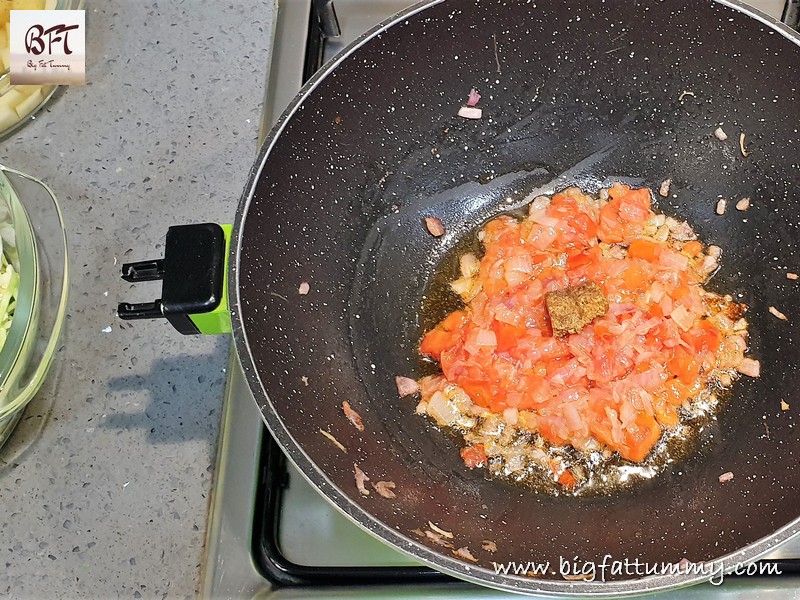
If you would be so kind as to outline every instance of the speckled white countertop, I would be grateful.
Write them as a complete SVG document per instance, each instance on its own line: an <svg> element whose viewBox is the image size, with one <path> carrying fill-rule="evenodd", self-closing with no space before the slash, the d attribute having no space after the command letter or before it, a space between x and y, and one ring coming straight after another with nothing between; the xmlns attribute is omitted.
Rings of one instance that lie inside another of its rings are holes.
<svg viewBox="0 0 800 600"><path fill-rule="evenodd" d="M114 316L118 301L148 301L158 296L158 283L130 285L118 278L121 262L159 257L168 225L202 221L231 222L255 152L274 7L272 0L217 2L163 0L87 1L87 86L69 88L13 138L0 142L0 162L46 180L59 198L69 231L72 277L67 327L49 379L29 408L9 444L0 451L0 594L18 598L124 597L165 598L193 596L197 589L229 343L227 337L183 337L164 321L124 324Z"/></svg>

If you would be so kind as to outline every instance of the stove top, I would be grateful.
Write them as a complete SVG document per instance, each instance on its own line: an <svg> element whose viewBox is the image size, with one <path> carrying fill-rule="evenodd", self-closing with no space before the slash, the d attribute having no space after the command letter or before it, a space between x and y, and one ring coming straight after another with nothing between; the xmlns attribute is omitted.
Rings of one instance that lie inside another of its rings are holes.
<svg viewBox="0 0 800 600"><path fill-rule="evenodd" d="M425 568L359 529L321 497L286 459L269 436L235 355L230 356L214 488L212 492L207 538L201 581L201 596L215 598L458 598L488 599L512 596L458 581ZM278 0L273 42L261 128L261 139L303 84L318 67L371 27L410 5L411 0L293 0ZM658 599L708 598L741 599L755 597L767 599L800 598L800 563L785 562L784 577L728 578L722 588L706 584L658 595ZM800 538L793 538L766 558L778 561L800 559ZM778 19L784 12L784 0L751 0L752 5ZM796 18L800 0L789 0L785 15ZM318 9L330 17L334 3L336 20L317 20ZM325 39L324 33L333 33L338 23L341 36Z"/></svg>

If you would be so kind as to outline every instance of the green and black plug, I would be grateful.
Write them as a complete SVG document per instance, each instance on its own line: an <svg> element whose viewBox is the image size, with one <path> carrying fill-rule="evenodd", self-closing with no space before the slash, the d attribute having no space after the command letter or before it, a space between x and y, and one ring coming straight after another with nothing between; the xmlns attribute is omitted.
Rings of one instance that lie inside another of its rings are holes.
<svg viewBox="0 0 800 600"><path fill-rule="evenodd" d="M205 223L169 227L166 238L164 258L123 264L122 278L132 283L147 281L162 280L162 297L153 302L141 303L119 303L117 312L120 319L127 320L166 318L181 334L211 334L228 333L232 330L227 300L227 264L232 226Z"/></svg>

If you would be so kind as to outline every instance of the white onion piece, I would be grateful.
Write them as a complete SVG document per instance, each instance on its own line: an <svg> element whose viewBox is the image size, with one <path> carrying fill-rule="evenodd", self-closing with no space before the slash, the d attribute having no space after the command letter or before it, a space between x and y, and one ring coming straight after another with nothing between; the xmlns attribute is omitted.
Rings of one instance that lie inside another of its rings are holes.
<svg viewBox="0 0 800 600"><path fill-rule="evenodd" d="M483 346L497 346L497 340L496 335L494 331L490 330L480 329L476 337L476 344Z"/></svg>
<svg viewBox="0 0 800 600"><path fill-rule="evenodd" d="M396 376L395 380L399 396L402 397L417 393L420 389L418 382L408 377L400 376Z"/></svg>
<svg viewBox="0 0 800 600"><path fill-rule="evenodd" d="M664 250L659 257L659 264L664 267L669 269L673 269L677 271L684 271L688 267L689 259L683 255L671 250Z"/></svg>
<svg viewBox="0 0 800 600"><path fill-rule="evenodd" d="M503 413L503 418L506 423L511 426L515 426L518 421L518 408L506 408Z"/></svg>
<svg viewBox="0 0 800 600"><path fill-rule="evenodd" d="M378 494L384 498L391 499L395 498L397 494L393 491L396 487L396 484L392 481L379 481L372 486Z"/></svg>
<svg viewBox="0 0 800 600"><path fill-rule="evenodd" d="M670 233L676 240L685 242L697 239L697 237L691 226L686 222L679 222L671 218L665 219L665 225L668 225Z"/></svg>
<svg viewBox="0 0 800 600"><path fill-rule="evenodd" d="M743 337L739 335L729 337L730 340L735 346L739 351L744 352L747 347L747 343Z"/></svg>
<svg viewBox="0 0 800 600"><path fill-rule="evenodd" d="M787 316L783 313L773 306L770 306L768 310L774 316L779 319L784 320L788 320Z"/></svg>
<svg viewBox="0 0 800 600"><path fill-rule="evenodd" d="M529 274L528 273L532 273L533 267L530 256L526 254L527 255L522 255L512 256L504 262L504 268L506 272L511 271Z"/></svg>
<svg viewBox="0 0 800 600"><path fill-rule="evenodd" d="M435 217L426 217L424 220L425 225L430 234L434 236L434 237L438 237L444 234L445 230L441 220Z"/></svg>
<svg viewBox="0 0 800 600"><path fill-rule="evenodd" d="M468 278L476 276L480 271L480 261L473 253L466 253L460 257L460 272L463 277Z"/></svg>
<svg viewBox="0 0 800 600"><path fill-rule="evenodd" d="M550 197L544 195L540 195L535 197L529 206L529 215L537 211L540 211L547 208L550 205L551 201Z"/></svg>
<svg viewBox="0 0 800 600"><path fill-rule="evenodd" d="M355 480L357 488L362 495L367 496L371 494L364 484L371 479L360 469L358 465L354 463L354 468Z"/></svg>
<svg viewBox="0 0 800 600"><path fill-rule="evenodd" d="M472 288L474 281L470 278L466 278L462 277L453 281L449 284L452 290L456 293L463 297L469 294Z"/></svg>
<svg viewBox="0 0 800 600"><path fill-rule="evenodd" d="M479 561L470 553L467 547L462 547L452 552L457 556L475 563Z"/></svg>
<svg viewBox="0 0 800 600"><path fill-rule="evenodd" d="M364 431L365 427L364 428L363 422L360 415L354 410L350 406L349 402L345 401L342 404L342 408L345 415L350 422L355 426L357 430Z"/></svg>
<svg viewBox="0 0 800 600"><path fill-rule="evenodd" d="M701 273L705 274L709 274L716 270L718 263L716 258L710 255L704 257L702 262L700 268Z"/></svg>
<svg viewBox="0 0 800 600"><path fill-rule="evenodd" d="M457 410L444 393L437 391L432 396L428 402L426 411L439 425L451 425L455 422L459 415Z"/></svg>
<svg viewBox="0 0 800 600"><path fill-rule="evenodd" d="M637 309L635 305L630 303L615 303L609 306L608 314L613 316L635 312Z"/></svg>
<svg viewBox="0 0 800 600"><path fill-rule="evenodd" d="M626 400L622 402L620 409L620 417L623 430L627 428L636 421L638 415L636 409L630 401Z"/></svg>
<svg viewBox="0 0 800 600"><path fill-rule="evenodd" d="M464 345L464 349L471 354L477 354L484 348L493 348L497 346L497 338L495 332L490 329L478 329L470 333Z"/></svg>
<svg viewBox="0 0 800 600"><path fill-rule="evenodd" d="M737 368L737 371L742 374L751 377L756 378L760 376L760 361L749 358L745 358Z"/></svg>
<svg viewBox="0 0 800 600"><path fill-rule="evenodd" d="M678 327L685 332L692 328L694 322L694 318L685 307L681 305L676 305L673 309L670 316Z"/></svg>
<svg viewBox="0 0 800 600"><path fill-rule="evenodd" d="M468 106L464 106L459 109L457 115L463 118L470 119L482 119L482 109Z"/></svg>

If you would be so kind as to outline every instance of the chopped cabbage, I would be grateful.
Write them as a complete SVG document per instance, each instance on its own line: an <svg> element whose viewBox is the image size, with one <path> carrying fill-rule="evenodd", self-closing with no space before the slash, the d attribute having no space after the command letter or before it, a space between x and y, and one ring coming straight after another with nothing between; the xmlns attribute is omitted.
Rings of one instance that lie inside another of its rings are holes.
<svg viewBox="0 0 800 600"><path fill-rule="evenodd" d="M7 260L5 253L2 253L0 260L0 350L5 343L11 324L16 304L17 293L19 286L19 275L11 264Z"/></svg>

